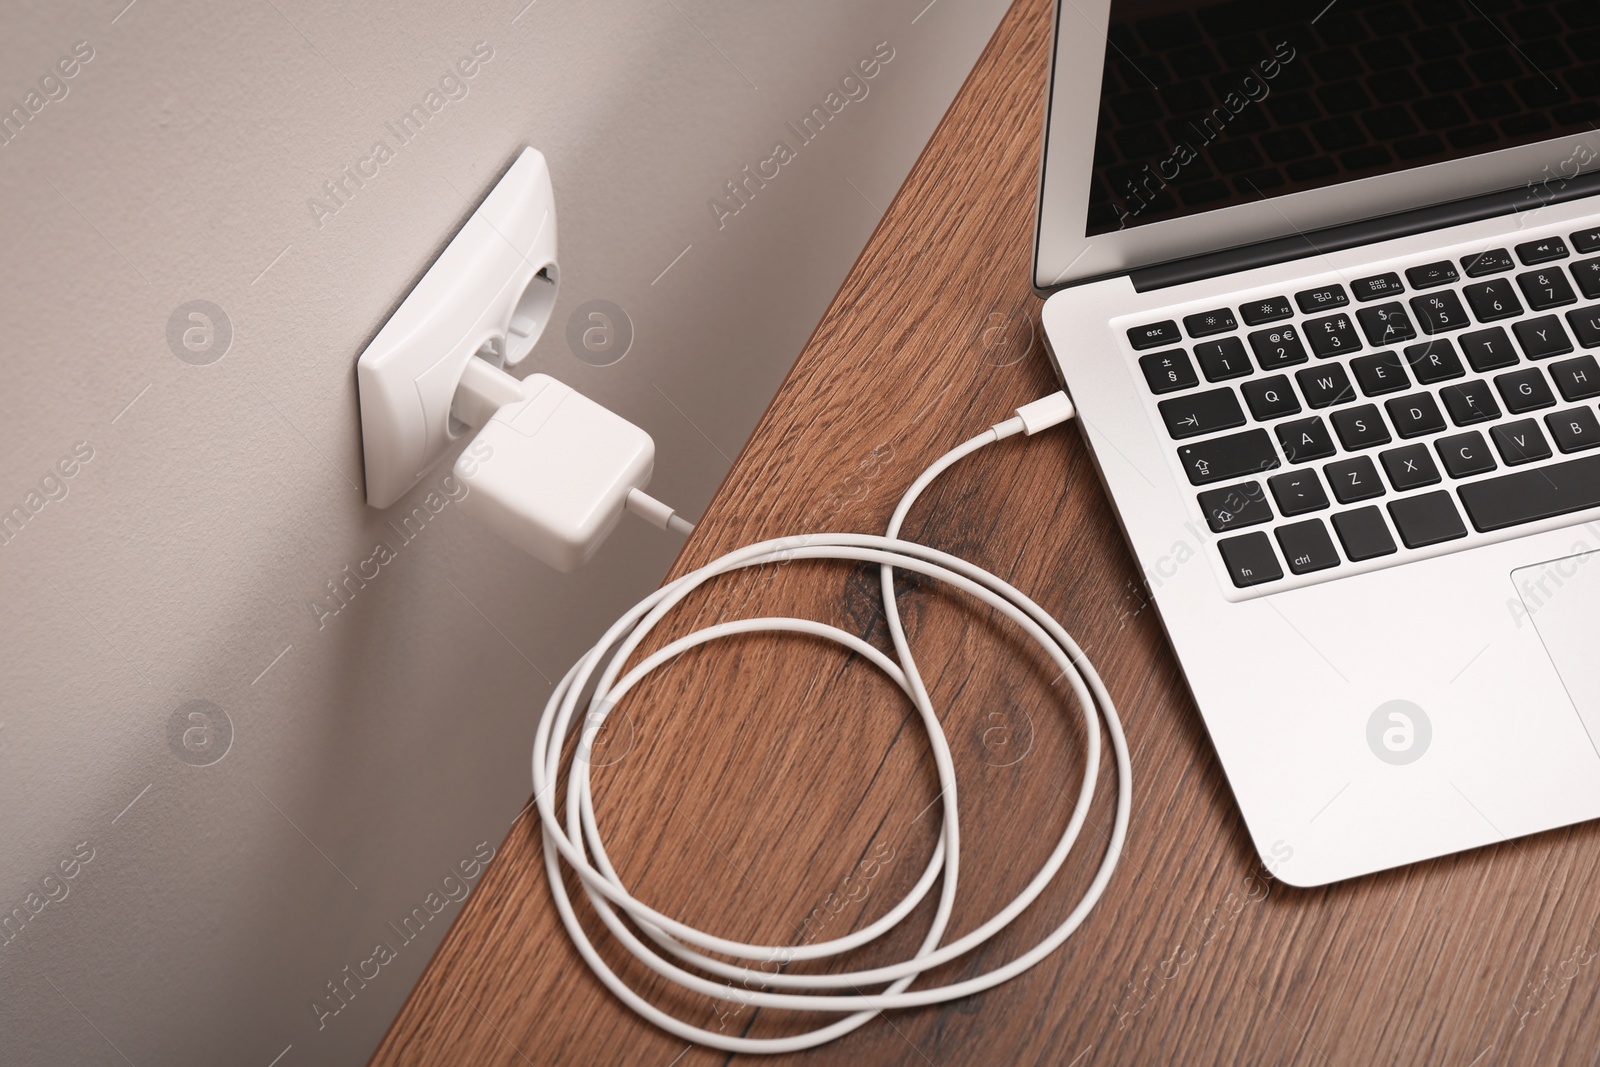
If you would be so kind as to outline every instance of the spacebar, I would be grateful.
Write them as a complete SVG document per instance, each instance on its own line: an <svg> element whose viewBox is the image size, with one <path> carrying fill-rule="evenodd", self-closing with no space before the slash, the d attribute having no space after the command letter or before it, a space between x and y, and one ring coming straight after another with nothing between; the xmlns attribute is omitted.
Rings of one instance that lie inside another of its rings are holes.
<svg viewBox="0 0 1600 1067"><path fill-rule="evenodd" d="M1476 529L1482 533L1600 506L1600 453L1581 458L1460 486L1459 492L1464 506Z"/></svg>

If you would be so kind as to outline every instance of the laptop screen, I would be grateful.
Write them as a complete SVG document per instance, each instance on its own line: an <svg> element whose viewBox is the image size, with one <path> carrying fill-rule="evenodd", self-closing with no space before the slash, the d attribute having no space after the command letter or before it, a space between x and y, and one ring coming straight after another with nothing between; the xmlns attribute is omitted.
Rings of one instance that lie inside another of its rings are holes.
<svg viewBox="0 0 1600 1067"><path fill-rule="evenodd" d="M1232 0L1218 4L1180 0L1111 0L1086 233L1092 236L1297 192L1600 129L1600 0Z"/></svg>

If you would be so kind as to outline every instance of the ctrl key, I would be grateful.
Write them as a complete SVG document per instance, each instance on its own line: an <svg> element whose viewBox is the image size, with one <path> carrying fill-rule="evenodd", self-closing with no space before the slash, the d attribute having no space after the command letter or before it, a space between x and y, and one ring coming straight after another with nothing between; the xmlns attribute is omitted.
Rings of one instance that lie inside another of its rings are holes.
<svg viewBox="0 0 1600 1067"><path fill-rule="evenodd" d="M1281 526L1274 532L1290 569L1295 574L1303 574L1336 566L1340 563L1340 559L1324 524L1319 518Z"/></svg>
<svg viewBox="0 0 1600 1067"><path fill-rule="evenodd" d="M1266 532L1257 532L1220 540L1218 547L1234 584L1237 588L1244 588L1279 580L1284 576Z"/></svg>

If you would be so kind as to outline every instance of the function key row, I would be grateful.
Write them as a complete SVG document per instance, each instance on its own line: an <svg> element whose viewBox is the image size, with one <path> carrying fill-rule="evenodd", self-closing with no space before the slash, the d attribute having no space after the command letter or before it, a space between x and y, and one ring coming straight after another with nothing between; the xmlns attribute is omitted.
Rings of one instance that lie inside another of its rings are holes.
<svg viewBox="0 0 1600 1067"><path fill-rule="evenodd" d="M1347 365L1364 395L1372 397L1403 391L1413 384L1432 385L1463 377L1471 370L1481 374L1512 367L1519 363L1518 347L1531 360L1550 359L1575 352L1572 338L1554 315L1520 321L1511 326L1517 342L1499 325L1449 338L1437 337L1392 349L1356 356ZM1199 371L1184 348L1143 355L1139 362L1150 390L1159 396L1188 390L1200 385L1200 373L1213 385L1250 376L1257 370L1274 371L1310 362L1310 358L1293 330L1285 328L1251 336L1257 360L1253 362L1236 336L1200 343L1193 348ZM1347 383L1345 364L1332 362L1295 371L1310 396L1323 394L1320 381ZM1600 306L1567 314L1567 320L1585 348L1600 347ZM1568 368L1593 366L1593 356L1552 364L1551 372L1559 378ZM1313 350L1328 342L1328 335L1314 328L1311 338ZM1343 397L1347 390L1330 388L1329 396Z"/></svg>
<svg viewBox="0 0 1600 1067"><path fill-rule="evenodd" d="M1375 349L1404 345L1404 365L1411 366L1420 384L1431 384L1465 374L1455 347L1458 343L1473 369L1481 373L1514 365L1519 359L1505 328L1498 326L1460 334L1453 340L1440 334L1458 329L1469 320L1453 292L1412 299L1425 338L1418 344L1407 344L1420 336L1403 306L1397 302L1358 309L1361 330ZM1304 322L1305 338L1293 323L1247 334L1254 364L1239 337L1230 336L1195 344L1193 351L1207 382L1217 383L1253 374L1257 370L1274 371L1308 362L1314 353L1321 360L1362 350L1362 341L1348 316L1342 313ZM1573 352L1576 344L1586 348L1600 347L1600 305L1565 312L1564 319L1554 315L1520 319L1510 325L1519 347L1530 360L1544 360ZM1142 355L1138 361L1150 390L1158 395L1194 388L1201 381L1186 349L1178 348ZM1407 387L1405 374L1387 375L1384 367L1401 367L1400 358L1392 349L1357 357L1350 362L1368 396ZM1523 315L1523 305L1503 281L1468 287L1468 301L1483 322L1507 318L1507 309ZM1595 298L1600 298L1600 273L1593 278Z"/></svg>
<svg viewBox="0 0 1600 1067"><path fill-rule="evenodd" d="M1531 267L1567 259L1572 255L1567 243L1559 235L1515 245L1516 260L1509 249L1495 248L1463 258L1461 268L1469 279L1513 271L1519 260L1523 266ZM1460 280L1455 264L1447 260L1407 268L1405 277L1413 290L1424 290L1450 284ZM1131 345L1139 351L1180 343L1183 337L1174 319L1128 330ZM1207 337L1239 328L1232 309L1221 308L1185 317L1184 324L1192 338ZM1390 272L1356 280L1350 285L1358 302L1367 303L1407 291L1398 273ZM1240 315L1246 325L1255 326L1290 318L1294 312L1287 297L1277 296L1241 306ZM1343 286L1331 285L1296 293L1295 302L1303 314L1347 306L1350 300ZM1570 234L1571 245L1581 256L1600 252L1600 228ZM1585 267L1590 285L1584 286L1587 297L1600 300L1600 259L1573 268ZM1521 275L1518 280L1527 291L1531 275Z"/></svg>

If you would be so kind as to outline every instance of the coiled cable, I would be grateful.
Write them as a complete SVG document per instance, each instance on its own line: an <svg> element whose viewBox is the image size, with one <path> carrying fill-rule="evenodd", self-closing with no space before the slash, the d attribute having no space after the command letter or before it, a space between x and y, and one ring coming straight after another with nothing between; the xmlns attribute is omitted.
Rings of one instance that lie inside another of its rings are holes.
<svg viewBox="0 0 1600 1067"><path fill-rule="evenodd" d="M730 1052L775 1054L815 1047L857 1029L882 1011L947 1002L988 990L1028 970L1069 938L1101 897L1121 854L1131 810L1131 768L1123 729L1103 683L1072 637L1042 607L998 576L965 560L898 536L906 515L928 485L958 461L995 442L1022 432L1032 434L1073 417L1071 402L1059 392L1019 409L1017 414L945 454L920 475L902 497L884 534L830 533L775 538L735 550L659 588L623 615L559 682L546 705L537 728L532 764L534 794L542 825L546 872L561 920L584 961L613 994L648 1022L689 1042ZM613 710L652 671L692 648L721 638L756 632L786 632L829 640L861 656L897 685L919 712L937 768L943 824L934 851L912 890L882 917L849 935L799 946L749 944L696 929L650 907L630 894L612 863L596 824L590 781L589 747ZM971 932L943 945L958 887L960 844L957 783L949 745L916 665L897 608L892 582L896 569L924 575L973 596L1021 628L1055 663L1072 694L1085 726L1084 770L1071 818L1045 863L1012 901ZM626 670L629 659L658 624L691 592L717 577L746 568L799 559L878 563L894 658L847 631L814 620L778 617L747 618L708 626L668 643ZM1104 722L1117 768L1116 808L1109 842L1095 875L1079 902L1051 933L1010 962L971 979L911 990L916 977L984 945L1034 902L1059 872L1079 835L1093 799L1101 755L1100 721ZM561 863L571 866L604 926L639 962L682 988L714 998L774 1009L852 1014L816 1029L775 1039L733 1036L683 1022L645 1000L608 966L580 924L562 877ZM940 887L933 921L913 956L897 964L829 974L772 973L704 955L709 951L741 960L783 964L834 957L861 947L894 928L924 900L936 881ZM568 773L564 814L555 805L561 753L591 679L594 683ZM624 921L624 915L644 933L644 940ZM878 993L860 988L887 983Z"/></svg>

